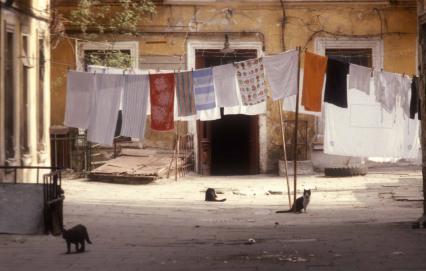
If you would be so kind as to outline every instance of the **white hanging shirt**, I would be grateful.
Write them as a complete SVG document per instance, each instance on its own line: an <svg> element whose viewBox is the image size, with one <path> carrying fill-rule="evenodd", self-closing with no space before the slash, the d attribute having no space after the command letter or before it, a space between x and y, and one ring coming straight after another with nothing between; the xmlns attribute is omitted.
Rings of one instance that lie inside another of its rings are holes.
<svg viewBox="0 0 426 271"><path fill-rule="evenodd" d="M299 56L297 50L291 50L284 53L278 55L270 56L265 56L264 59L265 74L270 86L272 94L272 99L276 100L291 96L296 95L297 89L297 83L298 61Z"/></svg>
<svg viewBox="0 0 426 271"><path fill-rule="evenodd" d="M374 79L374 85L375 89L376 101L381 104L383 108L388 112L392 112L395 108L396 104L396 98L399 92L401 85L400 81L401 75L393 73L382 71L374 71L373 75Z"/></svg>
<svg viewBox="0 0 426 271"><path fill-rule="evenodd" d="M370 94L370 81L372 74L372 69L367 67L357 65L353 64L350 64L349 72L348 89L357 89L367 94L367 95Z"/></svg>

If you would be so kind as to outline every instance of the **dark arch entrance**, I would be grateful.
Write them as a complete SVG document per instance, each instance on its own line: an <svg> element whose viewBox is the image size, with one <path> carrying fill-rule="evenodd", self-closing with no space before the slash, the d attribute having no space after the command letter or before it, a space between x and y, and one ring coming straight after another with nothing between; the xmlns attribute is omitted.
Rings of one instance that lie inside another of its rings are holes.
<svg viewBox="0 0 426 271"><path fill-rule="evenodd" d="M213 121L198 121L197 126L198 137L200 174L204 175L238 175L259 174L259 137L258 116L238 115L223 115L223 107L221 110L221 119ZM225 54L218 50L210 50L196 50L196 68L210 67L249 59L256 58L257 54L256 50L236 50L235 53Z"/></svg>

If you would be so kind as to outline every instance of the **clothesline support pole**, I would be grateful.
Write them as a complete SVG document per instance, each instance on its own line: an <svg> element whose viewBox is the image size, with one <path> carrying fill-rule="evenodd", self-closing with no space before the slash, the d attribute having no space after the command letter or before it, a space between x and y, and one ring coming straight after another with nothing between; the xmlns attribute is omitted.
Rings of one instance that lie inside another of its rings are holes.
<svg viewBox="0 0 426 271"><path fill-rule="evenodd" d="M285 175L287 186L287 190L288 198L289 208L291 208L291 196L289 180L288 175L288 164L286 148L285 133L285 127L283 121L284 121L283 114L282 104L281 100L278 100L279 112L280 116L281 130L283 147L284 159Z"/></svg>
<svg viewBox="0 0 426 271"><path fill-rule="evenodd" d="M293 153L294 157L294 164L293 162L294 168L293 172L294 178L294 192L293 203L295 203L297 195L297 141L298 127L299 107L299 98L300 92L299 88L300 68L301 57L300 54L301 50L300 46L297 47L298 53L298 59L297 78L297 82L296 103L295 121L294 136L294 149Z"/></svg>
<svg viewBox="0 0 426 271"><path fill-rule="evenodd" d="M179 151L179 121L177 121L176 124L177 128L176 129L176 148L175 153L176 151L175 162L175 181L177 181L178 177L178 167Z"/></svg>

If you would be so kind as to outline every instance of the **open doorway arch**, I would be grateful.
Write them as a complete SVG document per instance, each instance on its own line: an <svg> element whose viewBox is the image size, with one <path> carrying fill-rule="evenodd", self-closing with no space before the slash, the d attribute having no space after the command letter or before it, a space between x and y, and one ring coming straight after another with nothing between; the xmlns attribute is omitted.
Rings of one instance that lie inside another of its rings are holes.
<svg viewBox="0 0 426 271"><path fill-rule="evenodd" d="M194 142L196 153L196 168L198 172L204 175L237 175L256 174L266 171L266 116L260 116L230 115L224 116L220 120L207 122L195 121L189 123L188 128L190 132L194 133ZM244 41L231 41L231 47L236 50L236 53L227 57L219 54L224 45L224 41L188 41L188 68L199 68L213 66L258 57L263 55L262 46L262 42ZM227 152L232 145L233 153ZM235 139L240 139L235 146Z"/></svg>

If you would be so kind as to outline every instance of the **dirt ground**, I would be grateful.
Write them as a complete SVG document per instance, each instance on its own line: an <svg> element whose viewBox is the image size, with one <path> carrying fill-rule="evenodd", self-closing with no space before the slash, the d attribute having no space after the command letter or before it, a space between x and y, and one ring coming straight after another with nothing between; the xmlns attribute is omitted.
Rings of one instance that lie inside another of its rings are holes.
<svg viewBox="0 0 426 271"><path fill-rule="evenodd" d="M326 178L320 175L300 176L298 180L298 196L304 188L312 189L312 198L306 214L276 214L275 211L288 209L288 202L285 178L265 175L247 176L213 177L188 176L177 181L165 180L147 185L130 185L90 182L86 180L64 180L63 185L65 192L64 223L67 228L80 223L87 226L93 244L87 246L87 252L67 255L65 243L61 237L43 236L0 235L0 270L266 270L426 270L426 229L411 230L411 223L422 215L422 188L421 171L415 167L374 169L366 176L346 178ZM211 186L221 193L219 198L228 198L224 203L209 203L204 201L204 191Z"/></svg>

